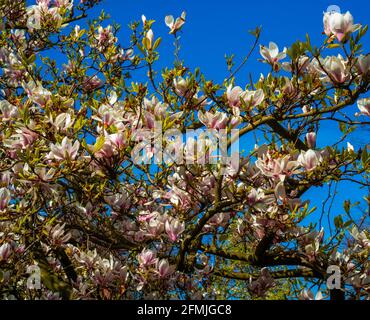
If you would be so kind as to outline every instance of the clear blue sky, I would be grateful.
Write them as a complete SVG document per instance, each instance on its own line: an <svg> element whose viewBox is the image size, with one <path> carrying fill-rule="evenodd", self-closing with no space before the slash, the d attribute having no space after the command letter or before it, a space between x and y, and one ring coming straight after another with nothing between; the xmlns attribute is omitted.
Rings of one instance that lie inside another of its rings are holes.
<svg viewBox="0 0 370 320"><path fill-rule="evenodd" d="M322 14L329 5L338 5L343 12L348 10L353 14L355 21L364 24L368 24L370 19L370 1L365 0L299 1L286 0L274 1L270 0L258 1L230 0L226 1L216 0L106 0L96 9L97 13L103 8L115 21L125 25L134 20L140 20L141 14L145 14L147 18L154 19L156 23L153 28L155 35L163 37L162 48L172 48L172 37L167 34L168 30L163 21L165 16L169 14L179 16L184 9L187 13L187 20L182 37L182 51L181 56L191 68L200 66L205 74L210 78L222 81L226 73L224 54L234 53L240 59L246 54L252 42L252 38L247 31L262 24L263 30L261 42L266 44L270 41L274 41L281 47L289 45L299 39L304 40L307 32L309 33L313 44L322 42ZM259 55L258 50L239 77L244 81L243 76L251 72L257 75L261 72L267 72L269 68L257 62ZM161 61L165 65L171 63L174 59L169 55L163 49ZM123 28L121 40L125 41L125 32L128 36L128 28Z"/></svg>
<svg viewBox="0 0 370 320"><path fill-rule="evenodd" d="M111 15L112 19L123 26L120 36L120 41L127 45L129 34L128 23L135 20L140 20L143 13L149 19L157 20L153 27L155 37L162 36L160 61L157 65L157 71L166 66L171 66L173 60L172 49L173 37L168 34L168 30L164 23L164 17L169 14L179 16L184 9L187 13L186 24L181 35L181 52L180 56L192 70L199 66L208 79L212 79L220 83L227 76L227 72L224 55L234 53L236 57L236 62L241 61L248 51L254 38L248 34L248 30L253 29L257 26L262 26L261 44L266 44L270 41L276 42L280 48L290 45L298 39L304 40L307 32L310 36L313 45L321 45L324 38L322 34L323 28L322 17L329 5L338 5L342 12L350 11L354 17L355 23L370 24L370 1L347 0L317 1L289 1L285 0L275 1L270 0L258 1L231 0L225 1L211 0L106 0L94 10L97 14L103 9ZM261 73L267 74L271 70L268 66L257 61L260 56L257 49L244 68L238 75L236 83L243 87L248 81L249 73L253 74L255 82ZM364 190L360 191L355 185L345 184L338 189L339 194L333 204L333 213L343 213L342 204L345 197L359 200L359 194L364 194ZM322 129L318 138L318 144L321 146L333 144L337 126L333 127L327 126ZM322 188L313 190L306 195L316 205L321 209L321 201L325 198L327 189ZM355 146L361 143L367 143L369 139L369 131L366 135L352 141ZM365 53L369 52L370 44L370 33L365 38L364 49ZM244 145L245 149L249 149L249 145Z"/></svg>

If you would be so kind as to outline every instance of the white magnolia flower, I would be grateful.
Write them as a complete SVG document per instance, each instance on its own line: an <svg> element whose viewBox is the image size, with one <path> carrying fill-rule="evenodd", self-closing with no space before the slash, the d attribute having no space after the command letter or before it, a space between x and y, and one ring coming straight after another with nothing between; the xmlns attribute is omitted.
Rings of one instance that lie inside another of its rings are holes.
<svg viewBox="0 0 370 320"><path fill-rule="evenodd" d="M370 116L370 98L362 98L357 101L358 109L360 110L360 114Z"/></svg>
<svg viewBox="0 0 370 320"><path fill-rule="evenodd" d="M61 143L51 144L50 147L51 150L47 157L49 159L54 159L58 161L70 159L70 160L74 160L77 156L79 150L80 144L77 140L72 144L71 140L66 137L65 136Z"/></svg>
<svg viewBox="0 0 370 320"><path fill-rule="evenodd" d="M333 35L340 41L345 40L347 35L359 29L360 25L358 24L355 25L353 22L353 17L349 11L344 14L337 12L328 12L324 13L323 21L324 23L324 31L327 36Z"/></svg>
<svg viewBox="0 0 370 320"><path fill-rule="evenodd" d="M186 13L184 12L186 11L182 12L181 16L174 20L174 17L171 15L166 16L165 19L165 23L170 29L170 34L174 34L181 29L182 25L183 26L185 22Z"/></svg>
<svg viewBox="0 0 370 320"><path fill-rule="evenodd" d="M279 62L281 60L285 58L287 49L285 46L282 52L279 52L279 49L276 43L272 42L270 42L268 47L266 47L262 45L260 47L260 53L267 63L268 63L273 66L274 71L278 71L280 67Z"/></svg>
<svg viewBox="0 0 370 320"><path fill-rule="evenodd" d="M314 170L323 160L321 153L317 151L310 149L307 151L301 151L300 155L299 155L297 160L300 165L301 165L308 171Z"/></svg>

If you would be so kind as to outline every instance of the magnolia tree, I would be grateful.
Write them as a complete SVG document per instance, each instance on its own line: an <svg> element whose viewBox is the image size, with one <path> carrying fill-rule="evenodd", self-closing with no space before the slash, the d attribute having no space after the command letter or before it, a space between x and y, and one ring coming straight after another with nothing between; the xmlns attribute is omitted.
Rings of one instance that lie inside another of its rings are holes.
<svg viewBox="0 0 370 320"><path fill-rule="evenodd" d="M199 69L192 71L179 58L179 33L185 22L185 12L178 19L168 15L164 20L175 43L175 64L159 72L156 66L161 38L155 36L155 22L143 16L141 21L130 24L131 35L122 46L116 37L120 26L106 21L106 14L87 21L88 13L100 0L38 0L35 5L27 6L26 1L1 0L0 43L0 294L3 299L231 299L369 299L369 208L369 198L345 199L334 215L327 209L319 216L306 194L309 190L319 199L326 185L350 184L365 192L369 186L370 158L368 144L356 151L349 140L357 128L370 123L370 98L366 98L370 77L370 55L362 55L361 42L368 26L355 25L351 13L330 12L324 14L323 44L312 46L308 37L281 51L273 41L267 47L259 43L260 29L253 30L255 41L250 52L240 66L235 66L232 57L227 58L228 73L221 84L207 79ZM259 44L262 61L271 66L270 73L261 76L257 82L236 83L236 75ZM330 146L317 146L321 128L336 122L340 129ZM246 146L246 137L253 142L250 150L238 152Z"/></svg>

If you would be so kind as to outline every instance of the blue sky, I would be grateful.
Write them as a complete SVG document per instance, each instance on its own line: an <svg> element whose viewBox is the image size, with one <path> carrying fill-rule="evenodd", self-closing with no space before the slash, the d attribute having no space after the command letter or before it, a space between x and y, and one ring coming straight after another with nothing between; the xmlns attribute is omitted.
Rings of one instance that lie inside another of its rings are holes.
<svg viewBox="0 0 370 320"><path fill-rule="evenodd" d="M329 5L338 5L343 12L348 10L353 14L355 21L366 25L369 21L370 2L354 0L310 1L274 1L270 0L258 1L231 0L227 1L213 0L106 0L95 9L97 13L103 8L117 22L124 26L134 20L140 20L141 14L145 14L148 19L155 19L156 23L153 28L155 35L163 37L161 64L166 65L174 61L168 48L172 49L173 38L167 34L168 30L164 23L164 17L169 14L179 16L184 9L187 13L187 21L181 36L182 49L181 56L189 66L194 68L200 66L205 75L215 80L222 81L227 73L224 55L234 53L239 60L247 53L253 39L247 31L261 25L263 29L260 42L267 45L269 41L275 41L280 47L288 46L298 39L305 40L305 34L309 33L313 44L320 44L323 39L322 14ZM258 76L260 72L268 72L269 68L256 61L259 56L258 49L239 76L240 82L247 81L249 71ZM123 28L121 41L126 41L129 32L128 28Z"/></svg>

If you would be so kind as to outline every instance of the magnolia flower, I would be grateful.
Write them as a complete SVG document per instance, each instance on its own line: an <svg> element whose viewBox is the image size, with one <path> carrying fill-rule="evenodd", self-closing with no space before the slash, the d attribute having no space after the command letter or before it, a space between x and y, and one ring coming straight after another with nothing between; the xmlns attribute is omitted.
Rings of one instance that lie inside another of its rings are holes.
<svg viewBox="0 0 370 320"><path fill-rule="evenodd" d="M279 53L279 49L276 43L272 42L270 42L268 48L262 45L260 47L260 53L265 60L272 66L274 71L278 71L280 67L279 64L279 60L285 59L287 50L285 46L283 50L284 51L280 52Z"/></svg>
<svg viewBox="0 0 370 320"><path fill-rule="evenodd" d="M119 192L112 195L107 196L103 197L107 204L117 211L125 210L129 205L130 203L129 195L127 191L122 191L124 192L120 193Z"/></svg>
<svg viewBox="0 0 370 320"><path fill-rule="evenodd" d="M6 188L4 188L4 187L0 189L0 210L3 210L7 208L8 204L11 199L11 195L10 191Z"/></svg>
<svg viewBox="0 0 370 320"><path fill-rule="evenodd" d="M255 164L257 168L261 171L261 173L267 177L271 177L278 180L283 181L286 176L290 176L299 172L297 169L299 165L297 161L290 161L290 154L283 157L277 158L273 158L270 152L262 155L263 156L258 158Z"/></svg>
<svg viewBox="0 0 370 320"><path fill-rule="evenodd" d="M247 195L246 200L247 198L247 204L255 209L260 210L264 210L266 207L268 205L274 201L273 196L266 196L263 190L260 188L256 189L254 188L250 190L250 191Z"/></svg>
<svg viewBox="0 0 370 320"><path fill-rule="evenodd" d="M0 186L7 186L11 183L12 179L12 173L9 171L4 171L0 173Z"/></svg>
<svg viewBox="0 0 370 320"><path fill-rule="evenodd" d="M301 151L300 155L299 155L297 160L299 164L303 166L307 171L311 171L315 169L323 160L321 153L317 151L310 149L307 151Z"/></svg>
<svg viewBox="0 0 370 320"><path fill-rule="evenodd" d="M184 97L188 95L190 84L190 80L189 78L185 79L183 77L179 77L173 80L173 81L175 89L175 92L180 96Z"/></svg>
<svg viewBox="0 0 370 320"><path fill-rule="evenodd" d="M315 148L316 144L316 133L314 132L310 132L306 134L306 139L307 145L310 149Z"/></svg>
<svg viewBox="0 0 370 320"><path fill-rule="evenodd" d="M70 114L68 113L60 113L55 119L54 121L50 115L50 123L58 130L65 131L71 127L72 126L74 121L72 119Z"/></svg>
<svg viewBox="0 0 370 320"><path fill-rule="evenodd" d="M80 145L79 141L76 140L72 146L72 144L71 140L66 137L64 137L61 144L58 143L54 144L50 144L50 148L51 150L47 157L49 159L54 159L58 161L70 159L68 160L74 160L77 156L79 149Z"/></svg>
<svg viewBox="0 0 370 320"><path fill-rule="evenodd" d="M25 149L30 145L38 138L38 134L33 131L29 129L24 127L16 130L16 134L12 135L9 139L4 140L4 145L9 148L13 149Z"/></svg>
<svg viewBox="0 0 370 320"><path fill-rule="evenodd" d="M170 29L170 34L176 34L177 30L178 32L184 24L186 15L185 11L183 12L182 12L181 16L174 20L174 17L171 15L166 16L165 19L165 23Z"/></svg>
<svg viewBox="0 0 370 320"><path fill-rule="evenodd" d="M101 79L97 78L99 77L95 75L91 77L87 76L85 78L82 85L82 88L84 92L89 92L93 91L98 88L102 86L104 83Z"/></svg>
<svg viewBox="0 0 370 320"><path fill-rule="evenodd" d="M349 142L347 142L347 151L351 153L353 153L354 152L354 148L352 144Z"/></svg>
<svg viewBox="0 0 370 320"><path fill-rule="evenodd" d="M95 157L99 158L103 158L107 159L112 157L115 153L114 147L111 141L107 139L106 138L102 146L94 153Z"/></svg>
<svg viewBox="0 0 370 320"><path fill-rule="evenodd" d="M325 69L320 71L324 74L324 75L329 77L331 79L326 79L332 81L339 83L343 83L350 79L350 73L346 66L346 63L343 58L339 53L338 56L333 56L327 57L322 61L323 69Z"/></svg>
<svg viewBox="0 0 370 320"><path fill-rule="evenodd" d="M240 98L243 92L243 90L240 86L232 87L232 85L229 85L227 88L226 94L229 105L232 108L236 108L240 107L241 103Z"/></svg>
<svg viewBox="0 0 370 320"><path fill-rule="evenodd" d="M156 253L153 251L149 249L143 249L143 250L138 256L138 261L141 267L144 267L152 265L157 263L158 259L156 257Z"/></svg>
<svg viewBox="0 0 370 320"><path fill-rule="evenodd" d="M1 120L4 121L8 121L18 117L18 108L15 106L11 104L6 100L1 100L0 103Z"/></svg>
<svg viewBox="0 0 370 320"><path fill-rule="evenodd" d="M356 65L357 68L359 73L362 75L364 75L369 74L370 70L370 54L366 55L360 55L357 60Z"/></svg>
<svg viewBox="0 0 370 320"><path fill-rule="evenodd" d="M115 108L111 108L113 107L104 104L104 105L100 106L98 110L98 114L92 116L92 119L96 120L101 123L102 126L106 128L114 124L117 128L119 126L119 122L123 121L122 113L118 110Z"/></svg>
<svg viewBox="0 0 370 320"><path fill-rule="evenodd" d="M284 84L282 88L281 89L282 94L288 97L288 98L292 98L296 95L297 91L294 85L291 80L287 77L284 77Z"/></svg>
<svg viewBox="0 0 370 320"><path fill-rule="evenodd" d="M121 150L126 144L126 139L123 133L121 132L117 132L119 133L109 134L111 135L106 134L105 138L111 142L117 150Z"/></svg>
<svg viewBox="0 0 370 320"><path fill-rule="evenodd" d="M217 129L217 130L226 128L228 122L228 118L226 114L221 112L217 111L214 113L208 112L208 111L204 113L201 111L198 112L198 117L201 122L208 128L213 129Z"/></svg>
<svg viewBox="0 0 370 320"><path fill-rule="evenodd" d="M160 278L164 278L170 275L173 271L173 269L169 264L167 259L161 259L157 264L157 270L160 277Z"/></svg>
<svg viewBox="0 0 370 320"><path fill-rule="evenodd" d="M360 109L360 114L370 116L370 98L361 98L363 99L358 99L357 103L358 107L359 111Z"/></svg>
<svg viewBox="0 0 370 320"><path fill-rule="evenodd" d="M315 296L313 294L310 289L306 290L305 288L301 293L299 297L300 300L323 300L324 298L321 292L319 291L317 292Z"/></svg>
<svg viewBox="0 0 370 320"><path fill-rule="evenodd" d="M339 41L345 40L347 38L346 36L357 30L361 26L357 24L355 26L353 23L353 17L348 11L344 14L337 12L328 12L324 13L323 21L324 23L324 33L328 36L334 35Z"/></svg>
<svg viewBox="0 0 370 320"><path fill-rule="evenodd" d="M251 277L250 280L248 287L249 291L253 294L259 297L264 297L267 291L271 288L275 286L275 282L273 278L270 274L268 268L262 268L260 272L260 276L255 280L254 279L253 281Z"/></svg>
<svg viewBox="0 0 370 320"><path fill-rule="evenodd" d="M300 56L298 59L298 66L293 62L284 62L282 63L282 67L285 71L289 72L293 72L297 67L297 70L298 74L302 74L308 68L310 64L310 58L306 56Z"/></svg>
<svg viewBox="0 0 370 320"><path fill-rule="evenodd" d="M105 29L101 26L98 27L98 32L96 36L95 35L96 42L94 45L99 51L103 51L110 46L116 43L118 38L114 36L111 25L108 25Z"/></svg>
<svg viewBox="0 0 370 320"><path fill-rule="evenodd" d="M50 225L46 226L46 228L49 234L49 239L52 245L59 246L65 244L71 238L71 234L70 233L66 233L66 235L64 230L65 226L65 223L61 225L59 224L58 224L53 227Z"/></svg>
<svg viewBox="0 0 370 320"><path fill-rule="evenodd" d="M167 220L165 224L165 230L171 241L176 241L179 236L185 229L185 223L180 221L176 219L172 219L171 221Z"/></svg>
<svg viewBox="0 0 370 320"><path fill-rule="evenodd" d="M145 45L146 49L150 50L151 48L152 50L153 41L154 37L154 33L153 33L152 29L149 29L146 34L145 37L146 40Z"/></svg>
<svg viewBox="0 0 370 320"><path fill-rule="evenodd" d="M247 90L243 92L241 96L243 100L244 100L248 107L254 107L262 103L264 99L264 93L262 89L259 89L255 91L249 91Z"/></svg>
<svg viewBox="0 0 370 320"><path fill-rule="evenodd" d="M46 103L51 99L51 92L40 85L39 86L31 88L30 87L30 91L31 89L29 97L31 100L31 101L35 103L41 107L45 107Z"/></svg>
<svg viewBox="0 0 370 320"><path fill-rule="evenodd" d="M7 261L11 254L12 250L12 248L10 244L9 243L5 243L0 246L0 262L3 261Z"/></svg>
<svg viewBox="0 0 370 320"><path fill-rule="evenodd" d="M365 231L361 231L361 233L355 225L350 232L352 236L358 243L361 247L366 248L370 248L370 239L366 232Z"/></svg>
<svg viewBox="0 0 370 320"><path fill-rule="evenodd" d="M54 3L56 7L60 8L64 8L70 10L73 8L73 0L54 0Z"/></svg>
<svg viewBox="0 0 370 320"><path fill-rule="evenodd" d="M34 5L29 7L28 7L26 12L27 14L27 21L26 25L28 30L31 31L32 31L35 29L40 29L41 27L40 20L41 22L41 11L39 6Z"/></svg>

